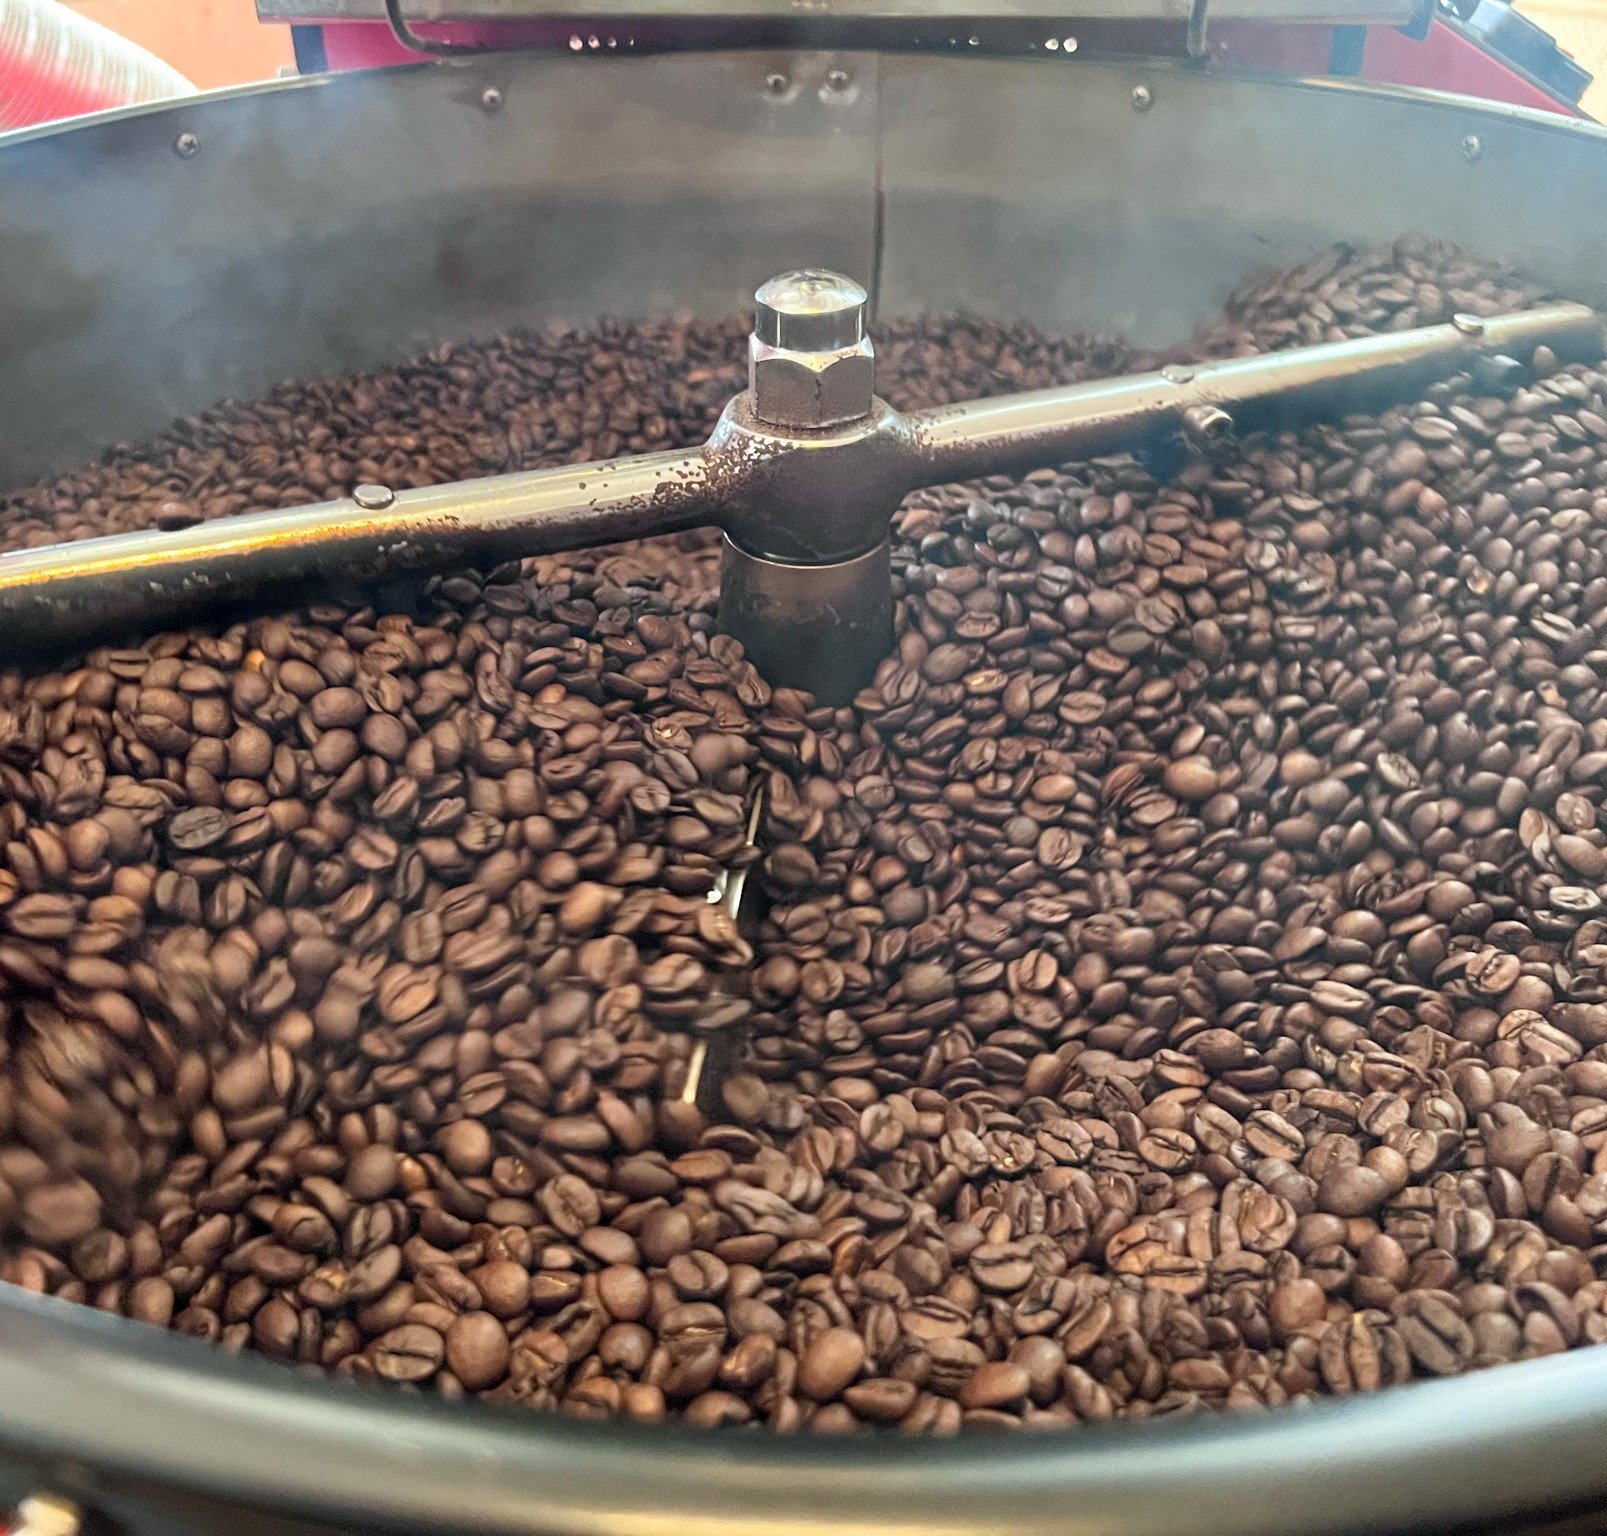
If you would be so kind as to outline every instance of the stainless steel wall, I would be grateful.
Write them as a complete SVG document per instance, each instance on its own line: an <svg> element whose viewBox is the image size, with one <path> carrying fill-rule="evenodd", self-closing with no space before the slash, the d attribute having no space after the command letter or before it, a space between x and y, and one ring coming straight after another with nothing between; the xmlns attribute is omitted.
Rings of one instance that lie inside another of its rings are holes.
<svg viewBox="0 0 1607 1536"><path fill-rule="evenodd" d="M737 309L766 274L810 261L833 265L875 285L882 310L961 309L1165 341L1186 333L1248 269L1295 258L1334 238L1384 238L1416 228L1450 235L1491 256L1526 261L1574 297L1607 298L1598 252L1607 229L1607 135L1593 128L1441 98L1066 60L741 54L611 58L510 56L271 85L0 140L0 485L67 465L227 396L251 395L282 377L352 369L519 322ZM1151 110L1133 109L1137 85L1150 90Z"/></svg>

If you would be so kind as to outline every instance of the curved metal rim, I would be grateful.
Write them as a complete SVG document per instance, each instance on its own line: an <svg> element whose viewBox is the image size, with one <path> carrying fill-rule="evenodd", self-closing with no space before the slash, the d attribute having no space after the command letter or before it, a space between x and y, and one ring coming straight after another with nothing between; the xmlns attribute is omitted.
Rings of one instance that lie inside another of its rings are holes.
<svg viewBox="0 0 1607 1536"><path fill-rule="evenodd" d="M1458 93L1338 77L1282 75L1268 70L1214 68L1206 72L1178 59L1112 58L1078 60L1069 66L1065 61L1006 53L995 60L1055 70L1095 70L1154 80L1181 79L1194 88L1215 83L1249 85L1276 90L1312 91L1355 98L1410 103L1574 138L1607 142L1607 125L1528 107L1490 101ZM348 87L380 77L447 69L480 73L529 59L570 59L564 50L541 48L391 65L218 88L185 97L109 109L57 122L0 132L0 152L12 146L122 123L198 114L243 98ZM573 56L574 67L601 69L648 67L661 55L646 53L603 57ZM957 66L988 54L952 54ZM765 50L765 57L781 57L785 50Z"/></svg>
<svg viewBox="0 0 1607 1536"><path fill-rule="evenodd" d="M1269 1412L1213 1414L1160 1424L1089 1426L1051 1435L971 1435L945 1442L881 1435L844 1440L588 1423L320 1380L259 1359L227 1356L190 1340L71 1305L0 1287L0 1442L62 1465L311 1518L455 1530L655 1536L701 1533L877 1532L1208 1536L1327 1532L1495 1519L1520 1512L1580 1507L1607 1495L1607 1355L1588 1350L1359 1398Z"/></svg>

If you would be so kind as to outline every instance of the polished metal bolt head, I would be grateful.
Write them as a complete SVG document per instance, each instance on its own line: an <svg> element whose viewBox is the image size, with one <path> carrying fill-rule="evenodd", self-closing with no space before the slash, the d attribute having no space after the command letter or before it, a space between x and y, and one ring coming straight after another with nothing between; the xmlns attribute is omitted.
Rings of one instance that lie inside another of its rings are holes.
<svg viewBox="0 0 1607 1536"><path fill-rule="evenodd" d="M869 296L860 285L837 273L821 270L805 270L782 274L757 289L754 331L749 343L749 374L752 406L756 419L773 426L795 428L827 428L867 418L873 407L874 352L864 329Z"/></svg>
<svg viewBox="0 0 1607 1536"><path fill-rule="evenodd" d="M785 273L766 282L756 291L754 335L768 345L795 351L821 351L855 345L864 335L868 294L859 284L840 274L816 268Z"/></svg>
<svg viewBox="0 0 1607 1536"><path fill-rule="evenodd" d="M1141 113L1149 111L1154 103L1154 97L1152 89L1146 85L1139 84L1133 87L1131 94L1131 99L1134 110Z"/></svg>
<svg viewBox="0 0 1607 1536"><path fill-rule="evenodd" d="M200 144L197 135L190 131L186 131L179 134L175 139L173 145L173 151L181 159L193 158L199 152Z"/></svg>

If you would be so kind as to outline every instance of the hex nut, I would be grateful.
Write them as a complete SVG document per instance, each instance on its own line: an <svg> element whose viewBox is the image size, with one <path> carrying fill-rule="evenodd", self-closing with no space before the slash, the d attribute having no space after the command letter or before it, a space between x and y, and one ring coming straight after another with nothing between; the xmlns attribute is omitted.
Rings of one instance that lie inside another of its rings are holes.
<svg viewBox="0 0 1607 1536"><path fill-rule="evenodd" d="M871 413L874 387L874 354L869 338L862 338L857 344L828 351L804 352L774 347L752 336L749 347L750 385L755 418L778 427L823 428L863 419Z"/></svg>

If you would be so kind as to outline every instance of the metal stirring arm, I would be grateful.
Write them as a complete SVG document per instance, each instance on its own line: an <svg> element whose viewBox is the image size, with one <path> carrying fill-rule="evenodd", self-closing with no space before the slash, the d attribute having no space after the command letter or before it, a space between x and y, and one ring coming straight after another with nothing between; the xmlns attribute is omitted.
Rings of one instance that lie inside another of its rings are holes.
<svg viewBox="0 0 1607 1536"><path fill-rule="evenodd" d="M1570 304L1259 356L900 414L875 396L864 290L832 273L793 273L761 287L750 353L750 389L729 404L707 443L687 451L520 473L414 491L363 486L348 500L221 519L177 532L140 532L0 555L0 645L13 652L179 621L221 604L266 603L324 581L450 569L712 526L726 535L720 619L772 681L809 688L832 703L847 700L867 679L891 642L890 520L901 498L920 487L1135 449L1177 432L1200 443L1234 430L1289 426L1325 414L1377 409L1490 355L1526 357L1543 344L1564 361L1597 361L1603 354L1603 324L1592 309Z"/></svg>

